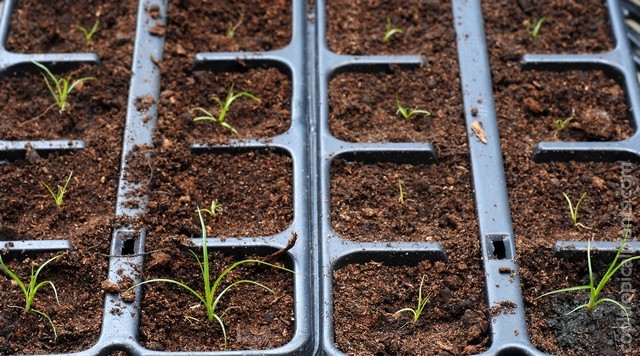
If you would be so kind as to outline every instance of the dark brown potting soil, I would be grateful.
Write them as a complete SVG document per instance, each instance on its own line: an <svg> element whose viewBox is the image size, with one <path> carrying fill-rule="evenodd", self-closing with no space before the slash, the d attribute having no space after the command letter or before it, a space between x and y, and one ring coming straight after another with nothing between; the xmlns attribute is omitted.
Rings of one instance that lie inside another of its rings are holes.
<svg viewBox="0 0 640 356"><path fill-rule="evenodd" d="M588 283L586 253L574 261L553 257L553 247L557 241L620 241L624 234L625 214L639 209L639 200L636 193L638 168L635 164L562 162L552 163L534 163L531 156L533 148L541 141L614 141L627 139L633 132L625 93L620 84L600 70L562 72L523 70L518 62L524 53L586 53L603 52L612 48L607 10L602 1L568 2L484 2L483 7L506 175L523 287L528 326L534 346L546 353L571 355L592 354L618 354L624 351L619 326L623 325L616 307L609 303L589 316L582 310L568 316L563 315L589 298L585 291L558 295L536 300L537 296L549 291ZM547 16L537 39L533 40L521 22L528 18L536 18ZM618 274L602 294L620 301L630 296L621 293L621 278ZM579 207L578 221L589 228L575 227L569 215L569 205L562 193L571 198L573 206L586 193ZM593 268L598 280L608 266L609 259ZM562 131L554 130L554 120L565 120L574 117ZM637 297L624 300L625 305L637 305ZM635 337L627 349L638 349ZM632 239L639 230L632 225ZM631 334L638 333L632 325ZM519 3L527 3L526 10Z"/></svg>

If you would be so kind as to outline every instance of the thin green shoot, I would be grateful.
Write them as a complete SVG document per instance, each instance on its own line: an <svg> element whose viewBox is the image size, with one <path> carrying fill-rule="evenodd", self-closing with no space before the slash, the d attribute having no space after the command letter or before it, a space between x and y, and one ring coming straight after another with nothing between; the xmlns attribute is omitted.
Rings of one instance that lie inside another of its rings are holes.
<svg viewBox="0 0 640 356"><path fill-rule="evenodd" d="M92 42L92 37L98 32L99 28L99 21L97 18L93 26L90 30L78 24L75 25L76 29L80 30L83 34L85 41L86 46L91 46Z"/></svg>
<svg viewBox="0 0 640 356"><path fill-rule="evenodd" d="M49 193L53 198L55 202L55 205L58 207L62 205L64 196L67 190L67 189L72 177L73 171L71 171L64 185L64 186L57 185L57 191L54 192L54 191L49 185L42 181L40 181L40 183Z"/></svg>
<svg viewBox="0 0 640 356"><path fill-rule="evenodd" d="M560 119L554 120L554 128L557 133L559 133L566 128L566 127L570 121L574 120L574 117L572 116L565 119Z"/></svg>
<svg viewBox="0 0 640 356"><path fill-rule="evenodd" d="M404 118L406 119L410 119L413 115L417 115L421 114L425 116L429 116L433 114L430 111L426 110L416 109L412 109L409 107L403 107L400 102L397 93L396 95L396 100L397 108L396 115L400 115Z"/></svg>
<svg viewBox="0 0 640 356"><path fill-rule="evenodd" d="M46 84L54 99L59 108L59 112L61 113L69 107L68 97L73 90L77 86L86 81L93 80L98 80L93 77L86 77L73 81L72 80L72 74L65 78L63 77L57 77L44 65L35 61L31 61L33 63L44 71L43 76L46 82Z"/></svg>
<svg viewBox="0 0 640 356"><path fill-rule="evenodd" d="M546 19L546 17L542 17L534 21L529 19L525 21L527 32L529 32L533 41L534 40L538 37L541 27L543 23Z"/></svg>
<svg viewBox="0 0 640 356"><path fill-rule="evenodd" d="M235 25L231 23L228 24L225 37L230 40L234 38L235 32L236 29L242 24L243 20L241 17Z"/></svg>
<svg viewBox="0 0 640 356"><path fill-rule="evenodd" d="M392 26L390 18L387 18L387 20L386 31L382 41L386 43L390 40L393 35L398 34L402 34L403 30L399 28L395 28Z"/></svg>
<svg viewBox="0 0 640 356"><path fill-rule="evenodd" d="M0 261L1 269L7 276L13 280L23 293L25 302L24 307L15 307L23 310L25 315L26 313L33 312L45 318L52 328L54 335L54 340L57 339L57 331L53 322L49 315L42 311L33 308L33 303L37 293L43 286L49 286L53 289L56 301L59 303L59 299L55 285L50 281L42 281L38 282L38 277L40 273L46 265L63 256L60 254L51 258L45 262L34 272L34 264L31 265L31 272L28 284L26 284L12 271L6 266L0 254Z"/></svg>
<svg viewBox="0 0 640 356"><path fill-rule="evenodd" d="M218 97L214 97L214 99L217 103L219 107L219 114L217 117L210 112L200 107L193 108L189 112L199 111L204 114L204 116L200 116L193 119L193 121L199 121L204 120L216 122L223 127L230 130L237 135L237 130L230 125L226 120L226 116L233 102L237 99L244 97L260 102L261 99L245 91L235 94L233 93L234 85L236 83L232 83L224 102L221 101Z"/></svg>
<svg viewBox="0 0 640 356"><path fill-rule="evenodd" d="M215 217L219 214L223 212L223 205L218 203L217 200L213 200L212 199L211 204L209 209L200 209L200 211L205 212L209 214L213 217Z"/></svg>
<svg viewBox="0 0 640 356"><path fill-rule="evenodd" d="M398 179L398 183L397 184L399 192L398 199L399 202L404 205L406 202L413 201L413 199L408 199L406 198L404 181L402 179Z"/></svg>
<svg viewBox="0 0 640 356"><path fill-rule="evenodd" d="M220 291L221 284L227 275L240 266L246 264L259 264L293 273L296 273L289 269L256 259L247 259L236 262L222 271L216 278L212 286L207 243L206 229L201 210L197 209L201 225L202 233L202 259L195 252L191 251L197 262L200 268L202 275L204 295L181 282L171 279L153 279L141 282L128 289L127 291L141 285L160 282L176 284L189 292L205 306L209 322L216 321L220 326L223 334L224 342L224 348L226 349L228 339L225 326L222 319L224 312L218 315L217 308L222 297L231 289L241 284L252 284L268 291L274 293L270 288L258 282L246 279L234 281ZM191 320L198 321L193 317L187 317Z"/></svg>
<svg viewBox="0 0 640 356"><path fill-rule="evenodd" d="M411 308L407 307L399 310L393 314L397 314L403 312L409 312L413 314L412 323L416 323L422 315L423 311L430 299L429 294L423 294L423 287L425 276L422 276L418 292L418 296L417 305L416 309Z"/></svg>
<svg viewBox="0 0 640 356"><path fill-rule="evenodd" d="M579 207L581 203L586 195L586 192L583 193L578 201L574 206L571 200L565 192L562 193L566 200L568 204L569 209L570 217L573 223L574 227L579 227L590 230L591 229L578 221L579 219Z"/></svg>
<svg viewBox="0 0 640 356"><path fill-rule="evenodd" d="M599 305L603 303L610 303L622 309L626 316L628 323L631 324L629 314L627 308L619 302L607 297L600 299L600 294L606 285L611 279L614 274L623 266L635 260L640 260L640 256L631 257L619 262L618 261L631 231L627 225L626 233L613 261L611 263L607 271L602 277L596 287L595 280L592 268L590 249L590 239L587 245L587 257L589 277L589 284L580 286L565 288L553 291L540 295L536 299L555 294L576 291L585 290L589 290L589 301L575 308L567 313L567 315L572 313L585 307L588 314L591 314L594 309Z"/></svg>

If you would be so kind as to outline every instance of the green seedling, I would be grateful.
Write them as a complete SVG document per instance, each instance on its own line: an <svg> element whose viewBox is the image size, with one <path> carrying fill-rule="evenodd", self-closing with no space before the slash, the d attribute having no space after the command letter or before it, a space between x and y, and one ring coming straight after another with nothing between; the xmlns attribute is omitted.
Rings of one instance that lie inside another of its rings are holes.
<svg viewBox="0 0 640 356"><path fill-rule="evenodd" d="M20 289L23 293L25 299L25 303L24 307L12 306L23 310L25 315L26 313L33 312L45 318L52 328L54 335L54 340L57 339L57 332L54 323L48 314L42 311L33 308L33 302L38 291L44 286L48 285L53 289L56 301L59 303L58 295L55 285L50 281L44 281L38 282L38 278L39 274L46 265L59 258L63 255L57 255L48 260L44 263L34 272L34 264L31 265L31 274L27 285L25 285L19 277L5 265L0 254L0 261L1 269Z"/></svg>
<svg viewBox="0 0 640 356"><path fill-rule="evenodd" d="M409 308L409 307L398 310L393 314L397 314L403 312L409 312L413 314L412 322L415 323L418 321L425 307L429 301L429 295L423 296L423 285L425 277L424 275L421 280L418 292L417 309Z"/></svg>
<svg viewBox="0 0 640 356"><path fill-rule="evenodd" d="M557 134L558 133L559 133L566 128L566 127L570 121L574 120L574 117L572 116L568 118L563 120L564 119L560 119L554 120L554 128Z"/></svg>
<svg viewBox="0 0 640 356"><path fill-rule="evenodd" d="M80 30L83 34L85 41L86 46L91 46L91 41L93 36L98 32L99 28L99 21L97 18L93 26L90 30L80 25L79 24L75 25L76 29Z"/></svg>
<svg viewBox="0 0 640 356"><path fill-rule="evenodd" d="M567 201L569 207L569 211L571 219L573 223L574 227L579 227L587 229L591 229L589 228L578 221L578 210L581 203L586 195L586 192L584 192L574 207L571 200L568 196L568 195L563 192L563 195Z"/></svg>
<svg viewBox="0 0 640 356"><path fill-rule="evenodd" d="M216 201L218 200L211 200L211 205L209 209L200 209L200 211L205 212L209 214L213 217L215 217L223 211L223 206Z"/></svg>
<svg viewBox="0 0 640 356"><path fill-rule="evenodd" d="M252 284L273 293L271 289L261 283L251 280L246 279L234 281L221 291L218 290L226 276L239 266L246 264L259 264L293 273L296 273L289 269L256 259L247 259L236 262L222 271L211 286L209 258L208 254L206 230L201 211L198 208L198 213L201 225L202 233L202 258L201 260L195 252L191 251L199 265L202 276L204 295L181 282L170 279L152 279L137 284L126 291L129 291L138 286L145 284L162 282L175 284L185 289L198 299L206 308L208 320L210 322L216 321L220 326L222 330L224 339L224 347L227 348L227 335L225 326L222 319L224 312L219 315L217 311L218 304L223 296L231 289L241 284ZM198 319L188 316L184 317L190 320L199 321Z"/></svg>
<svg viewBox="0 0 640 356"><path fill-rule="evenodd" d="M527 19L525 22L527 30L530 34L533 40L534 40L538 37L541 27L543 23L546 19L546 17L542 17L535 21L535 22L531 20Z"/></svg>
<svg viewBox="0 0 640 356"><path fill-rule="evenodd" d="M254 95L244 91L236 94L233 93L234 85L236 83L232 83L226 98L223 103L218 97L214 97L214 99L217 103L219 107L220 111L218 117L217 117L210 112L200 107L195 108L190 110L190 113L194 113L192 112L197 111L203 112L204 116L200 116L193 119L193 121L198 121L205 120L209 121L216 122L225 128L230 130L236 134L238 133L236 129L231 126L226 120L226 115L230 108L232 103L237 99L242 97L246 97L259 102L262 100L255 96Z"/></svg>
<svg viewBox="0 0 640 356"><path fill-rule="evenodd" d="M81 78L72 82L72 74L65 78L61 77L59 78L54 75L47 67L40 63L32 60L33 63L44 71L43 76L46 82L47 86L55 100L59 108L59 112L61 113L69 107L68 97L75 87L86 81L93 80L98 80L93 77L87 77ZM50 83L53 82L53 85Z"/></svg>
<svg viewBox="0 0 640 356"><path fill-rule="evenodd" d="M409 107L403 107L400 102L397 94L396 96L396 100L397 108L396 115L400 115L404 118L406 119L410 119L412 115L417 115L421 114L425 116L429 116L432 114L430 111L418 109L412 109Z"/></svg>
<svg viewBox="0 0 640 356"><path fill-rule="evenodd" d="M393 35L398 34L402 34L403 30L399 28L393 28L391 22L390 18L387 18L387 22L386 31L382 41L386 43L390 40Z"/></svg>
<svg viewBox="0 0 640 356"><path fill-rule="evenodd" d="M410 199L406 199L405 196L404 188L404 184L403 180L399 179L398 180L398 185L399 195L398 200L401 204L405 204L407 202L412 200Z"/></svg>
<svg viewBox="0 0 640 356"><path fill-rule="evenodd" d="M592 269L590 249L590 239L587 245L587 257L589 277L589 284L580 286L565 288L549 292L539 296L536 299L555 294L576 291L585 290L589 290L589 301L575 308L567 313L567 315L585 307L589 315L596 307L602 303L610 303L616 305L624 311L628 322L630 325L630 320L627 308L620 303L610 298L599 298L600 294L605 286L616 272L623 266L630 262L640 259L640 256L630 257L618 263L619 258L629 235L630 229L627 227L626 233L613 261L610 265L607 271L596 286L594 280L594 275Z"/></svg>
<svg viewBox="0 0 640 356"><path fill-rule="evenodd" d="M53 190L49 185L42 181L40 181L40 183L50 194L53 198L57 207L61 206L63 202L63 198L66 192L72 176L73 172L71 171L64 185L64 186L57 185L57 190L55 193Z"/></svg>
<svg viewBox="0 0 640 356"><path fill-rule="evenodd" d="M241 17L238 22L235 25L231 23L228 24L226 32L226 38L230 40L233 39L233 38L235 34L235 30L242 24L243 20Z"/></svg>

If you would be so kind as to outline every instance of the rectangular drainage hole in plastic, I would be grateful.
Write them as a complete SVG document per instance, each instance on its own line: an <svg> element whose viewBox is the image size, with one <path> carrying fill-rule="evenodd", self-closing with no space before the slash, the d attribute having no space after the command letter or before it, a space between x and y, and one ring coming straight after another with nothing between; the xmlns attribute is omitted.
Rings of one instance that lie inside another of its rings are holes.
<svg viewBox="0 0 640 356"><path fill-rule="evenodd" d="M125 256L128 255L132 255L134 254L135 240L136 239L130 238L123 240L123 243L121 251L121 255Z"/></svg>
<svg viewBox="0 0 640 356"><path fill-rule="evenodd" d="M488 241L491 245L492 250L489 257L490 259L499 260L512 259L508 238L508 236L504 235L491 235L487 237Z"/></svg>

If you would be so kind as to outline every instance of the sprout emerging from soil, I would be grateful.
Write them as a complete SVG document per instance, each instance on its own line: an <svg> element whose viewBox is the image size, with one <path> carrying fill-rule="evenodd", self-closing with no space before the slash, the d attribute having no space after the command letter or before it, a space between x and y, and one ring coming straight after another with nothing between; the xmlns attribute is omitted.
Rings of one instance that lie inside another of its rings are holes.
<svg viewBox="0 0 640 356"><path fill-rule="evenodd" d="M218 200L213 200L212 199L211 204L209 209L200 209L200 211L205 212L209 214L213 217L215 217L223 211L223 206L216 201Z"/></svg>
<svg viewBox="0 0 640 356"><path fill-rule="evenodd" d="M397 314L403 312L409 312L413 314L412 322L415 323L418 321L425 307L430 299L429 295L427 294L423 296L423 285L425 277L426 276L422 276L418 292L417 307L416 309L410 308L409 307L398 310L393 314Z"/></svg>
<svg viewBox="0 0 640 356"><path fill-rule="evenodd" d="M228 24L225 37L230 40L234 38L235 32L236 29L242 24L243 20L242 16L235 25L231 23Z"/></svg>
<svg viewBox="0 0 640 356"><path fill-rule="evenodd" d="M565 288L546 293L537 297L537 299L555 294L583 290L589 290L589 301L575 308L567 313L567 315L572 313L582 308L586 308L587 313L591 314L596 307L602 303L610 303L615 305L622 309L626 316L628 323L631 324L627 308L620 303L610 298L599 298L599 296L605 286L616 272L623 266L635 260L639 260L640 256L628 258L618 263L619 258L630 233L628 225L624 238L620 246L614 259L611 263L607 271L602 277L597 286L595 286L594 275L592 269L590 249L590 239L587 245L587 257L589 277L589 284L580 286Z"/></svg>
<svg viewBox="0 0 640 356"><path fill-rule="evenodd" d="M389 41L393 35L398 34L402 34L403 30L399 28L393 28L390 18L387 18L387 22L386 31L384 36L382 40L385 43Z"/></svg>
<svg viewBox="0 0 640 356"><path fill-rule="evenodd" d="M211 276L208 253L206 229L201 210L198 208L198 213L202 231L202 257L200 258L195 252L191 251L197 262L201 272L202 276L204 295L181 282L170 279L153 279L141 282L128 289L125 293L138 286L145 284L162 282L175 284L185 289L198 299L206 308L208 320L210 322L216 321L222 329L224 341L224 348L226 349L228 339L225 326L222 319L224 312L219 315L217 311L218 304L223 296L231 289L241 284L252 284L273 293L273 290L258 282L251 280L244 279L235 281L230 284L220 291L221 283L229 273L238 267L245 264L259 264L293 273L296 273L289 269L257 259L247 259L236 262L222 271L211 285ZM185 318L197 321L199 320L190 316L185 316Z"/></svg>
<svg viewBox="0 0 640 356"><path fill-rule="evenodd" d="M73 172L74 171L71 171L64 185L64 186L57 185L57 190L55 193L53 190L49 185L42 181L40 181L40 184L47 190L54 200L55 201L55 205L58 207L62 205L64 196L66 192L72 176Z"/></svg>
<svg viewBox="0 0 640 356"><path fill-rule="evenodd" d="M559 133L566 128L566 127L570 121L574 120L574 117L572 116L565 119L560 119L554 120L553 125L554 123L554 128L556 133Z"/></svg>
<svg viewBox="0 0 640 356"><path fill-rule="evenodd" d="M534 21L529 19L525 20L526 30L530 33L532 40L534 40L538 37L541 27L543 23L546 19L546 17L542 17Z"/></svg>
<svg viewBox="0 0 640 356"><path fill-rule="evenodd" d="M54 323L48 314L42 311L33 308L33 302L38 291L41 287L49 285L53 289L56 301L59 303L58 295L55 285L50 281L44 281L38 282L38 278L39 274L47 264L61 257L61 254L55 256L51 258L44 263L34 272L34 264L31 265L31 275L26 286L17 275L6 266L0 254L0 270L4 272L7 276L13 280L23 293L25 302L24 307L14 306L9 306L16 308L23 309L25 315L30 312L33 312L43 317L47 320L53 331L54 335L54 340L57 339L57 332Z"/></svg>
<svg viewBox="0 0 640 356"><path fill-rule="evenodd" d="M35 61L31 62L44 71L43 76L46 82L46 84L54 99L59 108L59 112L61 113L69 108L68 97L75 87L82 84L83 82L91 80L98 80L93 77L87 77L81 78L72 82L72 74L65 78L62 77L58 78L44 65ZM53 82L53 85L50 83Z"/></svg>
<svg viewBox="0 0 640 356"><path fill-rule="evenodd" d="M79 24L75 25L75 28L82 32L85 40L85 45L87 46L91 46L92 42L92 37L98 32L99 28L99 21L97 18L93 26L90 30L80 25Z"/></svg>
<svg viewBox="0 0 640 356"><path fill-rule="evenodd" d="M587 229L591 229L586 226L580 222L578 220L578 210L581 203L586 195L586 192L583 193L578 201L574 207L571 200L565 192L562 193L566 200L568 204L569 209L570 217L573 223L574 227L579 227Z"/></svg>
<svg viewBox="0 0 640 356"><path fill-rule="evenodd" d="M401 115L402 117L406 119L410 119L413 115L417 115L421 114L425 116L431 116L432 114L431 112L427 110L415 109L411 109L410 107L406 107L402 106L400 102L397 93L396 96L396 100L397 108L396 115Z"/></svg>
<svg viewBox="0 0 640 356"><path fill-rule="evenodd" d="M217 117L210 112L200 107L193 108L189 112L199 111L204 114L204 116L200 116L193 119L193 121L199 121L204 120L216 122L223 127L230 130L237 135L237 130L230 125L226 120L226 115L234 101L242 97L246 97L258 102L262 101L259 98L245 91L235 94L233 93L234 85L236 83L232 83L224 103L217 97L212 98L218 103L220 111L218 117Z"/></svg>

